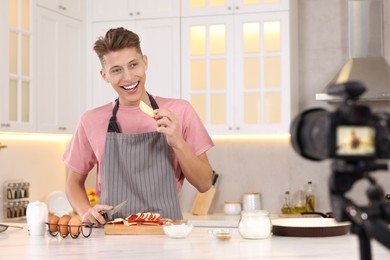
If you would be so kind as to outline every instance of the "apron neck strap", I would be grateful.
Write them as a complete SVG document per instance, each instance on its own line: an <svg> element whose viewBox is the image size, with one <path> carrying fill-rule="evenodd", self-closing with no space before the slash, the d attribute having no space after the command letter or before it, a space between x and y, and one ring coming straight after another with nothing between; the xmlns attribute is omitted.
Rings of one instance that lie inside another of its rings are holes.
<svg viewBox="0 0 390 260"><path fill-rule="evenodd" d="M117 119L116 115L119 108L119 98L117 98L115 102L115 105L113 109L111 118L110 118L107 132L110 132L121 133L121 132L117 123ZM147 92L146 92L147 94L152 107L154 110L159 108L158 104L157 103L153 97Z"/></svg>

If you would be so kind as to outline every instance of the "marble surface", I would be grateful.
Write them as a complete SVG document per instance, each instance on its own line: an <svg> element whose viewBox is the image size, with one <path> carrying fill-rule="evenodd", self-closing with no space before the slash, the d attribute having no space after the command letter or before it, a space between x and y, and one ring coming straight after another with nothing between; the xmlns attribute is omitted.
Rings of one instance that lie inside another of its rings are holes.
<svg viewBox="0 0 390 260"><path fill-rule="evenodd" d="M273 236L263 240L243 240L237 231L230 241L215 241L209 235L210 228L195 227L190 235L184 239L172 239L162 235L104 235L104 229L93 229L92 235L88 238L76 238L78 239L56 237L54 238L47 234L43 236L29 236L26 224L22 222L23 230L10 229L0 234L0 259L118 259L208 259L254 259L299 260L303 259L330 260L360 259L357 236L353 235L346 235L337 237L317 238L298 238ZM371 241L372 247L373 259L390 259L390 250L375 241Z"/></svg>

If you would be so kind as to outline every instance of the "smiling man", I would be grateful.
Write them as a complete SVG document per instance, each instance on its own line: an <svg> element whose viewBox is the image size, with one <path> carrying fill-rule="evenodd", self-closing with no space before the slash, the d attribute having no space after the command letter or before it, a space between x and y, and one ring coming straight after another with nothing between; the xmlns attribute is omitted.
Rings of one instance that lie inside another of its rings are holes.
<svg viewBox="0 0 390 260"><path fill-rule="evenodd" d="M81 118L72 139L63 156L64 162L68 169L68 176L66 186L66 194L75 211L81 216L83 221L103 225L106 221L102 216L103 211L112 209L112 207L127 199L127 203L114 217L123 217L140 212L148 212L159 213L163 218L182 219L178 196L185 178L201 192L207 191L211 186L212 168L208 160L206 153L214 144L192 106L186 100L159 97L151 95L146 91L146 73L148 65L148 59L142 52L138 35L123 28L116 28L109 31L95 42L94 49L101 62L102 68L100 72L102 77L118 93L118 98L113 102L86 112ZM96 189L102 203L91 208L84 187L87 176L97 163L97 178ZM143 113L139 106L141 101L153 108L154 117ZM162 82L161 88L165 88Z"/></svg>

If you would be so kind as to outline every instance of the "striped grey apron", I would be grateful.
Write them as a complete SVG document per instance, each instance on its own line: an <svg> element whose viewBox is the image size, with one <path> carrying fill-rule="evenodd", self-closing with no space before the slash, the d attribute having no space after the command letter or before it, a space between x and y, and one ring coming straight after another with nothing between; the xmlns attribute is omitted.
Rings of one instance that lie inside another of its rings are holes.
<svg viewBox="0 0 390 260"><path fill-rule="evenodd" d="M127 204L117 213L113 215L113 219L120 217L124 218L132 214L143 212L160 213L161 218L179 219L183 218L179 203L172 157L172 151L166 140L164 134L157 132L152 132L137 134L122 134L116 122L116 115L119 105L119 100L117 100L110 121L107 134L101 173L101 203L114 206L125 200L128 200ZM153 97L148 94L153 109L158 109L158 106Z"/></svg>

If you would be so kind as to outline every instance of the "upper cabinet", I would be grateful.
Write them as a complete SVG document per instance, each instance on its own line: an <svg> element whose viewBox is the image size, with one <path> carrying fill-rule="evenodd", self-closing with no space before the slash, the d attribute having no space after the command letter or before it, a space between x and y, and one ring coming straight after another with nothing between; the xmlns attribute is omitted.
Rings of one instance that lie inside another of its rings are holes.
<svg viewBox="0 0 390 260"><path fill-rule="evenodd" d="M138 19L146 19L165 18L180 17L180 0L110 0L93 0L92 3L91 13L92 21L116 21Z"/></svg>
<svg viewBox="0 0 390 260"><path fill-rule="evenodd" d="M33 36L32 15L32 5L30 1L26 0L22 1L14 0L10 0L2 2L2 7L0 11L0 33L1 37L0 46L0 81L0 131L31 131L35 129L34 118L33 82L32 55L31 49Z"/></svg>
<svg viewBox="0 0 390 260"><path fill-rule="evenodd" d="M259 12L252 14L241 14L219 15L207 17L188 17L182 19L182 91L183 97L191 102L211 134L247 134L270 133L287 133L292 119L296 110L296 77L296 47L295 8L285 11Z"/></svg>
<svg viewBox="0 0 390 260"><path fill-rule="evenodd" d="M289 10L290 0L186 0L182 2L181 15L185 17L192 16L218 15L221 14L234 14L265 12L276 11Z"/></svg>
<svg viewBox="0 0 390 260"><path fill-rule="evenodd" d="M60 14L64 15L80 20L84 20L85 16L85 0L36 0L37 5L42 7L47 8Z"/></svg>
<svg viewBox="0 0 390 260"><path fill-rule="evenodd" d="M37 16L35 53L37 58L35 63L36 73L36 119L38 132L63 133L73 133L80 116L85 109L85 53L85 38L84 40L85 31L83 22L38 6L36 16Z"/></svg>

